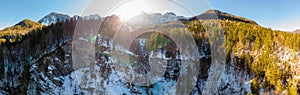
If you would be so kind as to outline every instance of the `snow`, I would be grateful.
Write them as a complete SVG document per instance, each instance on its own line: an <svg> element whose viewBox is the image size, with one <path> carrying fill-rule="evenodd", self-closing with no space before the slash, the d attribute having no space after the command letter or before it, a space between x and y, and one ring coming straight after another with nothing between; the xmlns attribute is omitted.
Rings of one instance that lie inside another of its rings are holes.
<svg viewBox="0 0 300 95"><path fill-rule="evenodd" d="M150 13L152 14L145 13L135 16L136 17L132 19L127 22L130 26L130 24L139 25L146 25L157 24L161 24L166 22L175 21L181 19L186 19L188 18L181 16L177 16L175 13L169 12L164 14L158 13Z"/></svg>
<svg viewBox="0 0 300 95"><path fill-rule="evenodd" d="M79 40L89 42L89 40L88 40L83 37L79 37Z"/></svg>
<svg viewBox="0 0 300 95"><path fill-rule="evenodd" d="M50 74L52 74L52 71L56 68L54 66L50 65L49 64L48 69Z"/></svg>
<svg viewBox="0 0 300 95"><path fill-rule="evenodd" d="M55 80L59 80L58 81L62 79L57 77L56 77L52 78Z"/></svg>
<svg viewBox="0 0 300 95"><path fill-rule="evenodd" d="M200 60L201 59L205 57L207 57L207 56L204 52L200 52L199 55Z"/></svg>
<svg viewBox="0 0 300 95"><path fill-rule="evenodd" d="M34 72L32 77L41 76L38 82L41 84L43 90L48 90L41 94L64 94L68 95L73 94L79 94L82 92L85 94L98 94L102 92L111 95L111 94L118 95L126 94L130 95L132 88L129 88L130 85L126 85L127 81L123 78L128 77L130 72L118 72L113 68L107 79L101 76L101 67L104 64L92 66L94 67L94 69L88 68L81 68L76 70L65 76L48 76L49 72L44 72L37 70L38 68L36 64L33 64L30 69L31 72ZM220 84L219 88L228 87L222 91L218 91L219 94L248 94L245 92L251 92L251 88L252 76L246 72L242 71L236 67L233 61L234 56L232 55L230 56L231 60L230 63L226 65L225 72L221 72L220 79L216 84ZM156 82L154 86L148 90L144 89L144 87L136 86L133 88L144 93L142 94L148 93L147 90L154 94L159 94L163 93L170 94L176 94L176 81L167 81L162 79ZM270 56L277 56L278 60L286 62L294 66L298 66L300 63L300 53L286 47L281 47ZM149 57L160 59L167 60L170 58L166 58L166 50L158 50L156 51L151 51ZM135 56L139 56L120 45L114 45L114 49L123 53ZM100 39L99 44L101 46L108 47L112 47L112 41L106 42L108 40L102 40L107 38L98 35ZM200 89L204 89L205 85L213 85L213 83L205 81L200 79L198 84ZM105 63L112 68L114 64L111 63L118 63L117 59L110 57ZM193 58L190 55L184 54L176 55L176 58L179 58L183 60L189 60ZM211 55L206 55L204 51L208 48L203 48L205 49L199 52L199 58L207 58ZM51 74L56 70L55 66L50 64L47 68ZM139 45L143 47L145 46L146 39L139 39ZM181 69L182 73L180 74L187 74L187 70L185 65L182 65ZM60 87L56 85L53 81L57 81L62 82L62 86ZM52 61L61 62L62 60L54 56L54 60L50 60ZM293 77L297 79L300 78L300 75L294 75ZM89 41L80 36L79 40ZM110 54L110 50L102 52L106 54ZM260 54L263 52L255 51L255 54ZM57 48L53 48L49 51L53 51ZM3 60L6 62L6 67L8 63L7 60ZM70 57L71 55L66 54L67 57ZM278 62L278 67L282 64ZM192 78L196 81L196 76ZM7 68L5 68L5 72L7 72ZM49 53L48 51L44 54ZM162 62L157 62L160 64ZM210 83L212 84L205 84ZM166 68L166 66L163 67ZM212 68L211 73L213 69ZM0 84L1 85L2 80Z"/></svg>
<svg viewBox="0 0 300 95"><path fill-rule="evenodd" d="M114 73L111 75L110 75L108 80L107 80L100 76L99 71L101 70L99 66L97 65L95 65L96 69L95 67L94 71L89 71L92 69L88 68L82 68L77 70L73 73L71 74L75 74L77 79L79 83L81 88L95 88L94 91L95 93L98 89L101 92L105 92L106 94L113 95L121 95L124 93L128 95L130 95L130 92L128 88L120 82L120 79L116 73ZM91 91L85 90L81 90L86 94L92 94ZM94 78L90 77L91 74L95 74L97 76Z"/></svg>
<svg viewBox="0 0 300 95"><path fill-rule="evenodd" d="M112 42L110 39L108 43L106 40L110 38L105 37L102 37L102 35L98 34L98 41L97 41L99 46L101 46L107 48L108 48L112 46Z"/></svg>
<svg viewBox="0 0 300 95"><path fill-rule="evenodd" d="M145 45L147 39L139 39L139 45L143 48Z"/></svg>
<svg viewBox="0 0 300 95"><path fill-rule="evenodd" d="M277 55L278 59L284 61L288 61L294 59L300 59L300 56L296 56L300 54L300 53L288 48L289 47L281 47L277 50L280 52L274 52L274 55ZM297 58L294 58L295 57Z"/></svg>
<svg viewBox="0 0 300 95"><path fill-rule="evenodd" d="M108 89L107 90L109 95L113 95L111 94L117 95L121 95L125 93L125 94L130 95L130 92L128 88L119 81L120 79L121 78L117 76L119 75L114 75L116 74L112 75L109 77L109 81L110 79L111 83L107 85Z"/></svg>
<svg viewBox="0 0 300 95"><path fill-rule="evenodd" d="M69 76L67 76L63 77L64 81L61 91L57 91L64 95L79 94L80 91L81 93L81 90L76 79L75 80L75 75L73 71Z"/></svg>
<svg viewBox="0 0 300 95"><path fill-rule="evenodd" d="M53 12L49 14L44 17L38 21L40 23L44 25L49 25L54 24L58 22L61 22L69 20L72 18L76 19L74 20L79 20L77 19L81 16L76 15L72 17L71 17L67 15L54 12ZM84 16L83 19L86 20L95 20L100 19L100 16L97 14L93 14L95 15Z"/></svg>
<svg viewBox="0 0 300 95"><path fill-rule="evenodd" d="M98 14L94 14L92 15L82 17L85 19L83 20L96 20L100 19L100 16Z"/></svg>
<svg viewBox="0 0 300 95"><path fill-rule="evenodd" d="M119 45L114 45L114 47L113 48L117 51L119 51L123 53L131 55L136 57L139 56L135 54L127 49L126 49L123 47Z"/></svg>
<svg viewBox="0 0 300 95"><path fill-rule="evenodd" d="M62 62L61 61L59 58L55 57L54 60L58 62Z"/></svg>
<svg viewBox="0 0 300 95"><path fill-rule="evenodd" d="M171 59L172 58L167 58L166 55L166 50L162 51L163 50L159 50L155 51L151 51L149 54L150 59L154 59L155 58L167 60Z"/></svg>
<svg viewBox="0 0 300 95"><path fill-rule="evenodd" d="M61 14L53 12L54 13L51 13L47 15L43 18L38 21L40 23L44 25L49 25L54 24L58 22L62 22L70 19L71 17L67 15L63 14Z"/></svg>

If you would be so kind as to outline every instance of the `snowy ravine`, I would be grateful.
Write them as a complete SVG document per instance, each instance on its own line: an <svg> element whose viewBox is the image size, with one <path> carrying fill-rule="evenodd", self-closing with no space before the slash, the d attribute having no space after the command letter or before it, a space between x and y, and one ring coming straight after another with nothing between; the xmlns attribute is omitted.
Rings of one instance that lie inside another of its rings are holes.
<svg viewBox="0 0 300 95"><path fill-rule="evenodd" d="M167 82L163 80L157 83L158 88L151 88L146 90L142 87L137 87L127 83L124 79L120 78L127 75L124 73L126 75L121 75L114 69L112 69L114 65L113 62L117 60L109 57L106 61L103 55L101 61L105 64L97 64L91 67L94 68L87 67L78 69L62 76L52 76L52 74L61 70L56 68L55 63L61 63L59 62L67 63L71 60L69 56L72 55L68 52L64 52L66 57L62 60L61 58L57 58L55 54L60 54L54 52L49 58L45 57L41 60L48 60L53 61L47 66L48 72L38 72L44 70L39 70L36 68L42 68L37 66L32 66L32 69L36 69L34 75L40 75L39 84L46 91L41 93L48 94L52 94L56 93L65 94L72 94L76 93L87 94L100 94L105 93L110 95L112 94L117 95L124 94L145 94L149 92L159 94L164 93L175 94L176 90L176 81L171 81ZM222 77L222 81L218 90L218 94L229 94L227 93L236 94L245 94L251 92L250 87L250 81L251 79L247 72L243 71L239 71L234 65L232 61L231 63L226 66L226 70ZM206 81L205 72L207 72L207 68L202 68L203 71L200 72L197 85L192 92L192 93L197 95L199 92L203 90L204 82ZM99 40L99 45L104 48L110 48L113 42L104 42L108 40L103 37L106 40ZM160 51L156 53L151 53L152 58L161 58L166 60L165 56L165 52ZM201 54L201 59L204 67L205 63L210 58L205 56L209 49L205 49ZM116 49L127 54L131 55L134 54L130 51L125 49L121 46L117 46ZM62 50L68 51L70 49L65 49L71 44L68 44L64 46L63 45ZM110 53L110 49L103 52ZM157 89L162 87L166 89ZM66 65L62 67L67 67Z"/></svg>

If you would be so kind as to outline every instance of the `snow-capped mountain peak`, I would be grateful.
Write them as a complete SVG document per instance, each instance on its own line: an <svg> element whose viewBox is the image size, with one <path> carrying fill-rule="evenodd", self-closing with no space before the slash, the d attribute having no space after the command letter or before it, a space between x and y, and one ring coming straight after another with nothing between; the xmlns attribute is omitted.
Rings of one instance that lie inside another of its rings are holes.
<svg viewBox="0 0 300 95"><path fill-rule="evenodd" d="M83 17L85 21L86 20L96 20L101 18L100 15L96 14L92 14L94 15L85 16Z"/></svg>
<svg viewBox="0 0 300 95"><path fill-rule="evenodd" d="M151 13L153 14L144 13L140 15L135 16L134 18L127 22L130 24L146 25L153 24L159 24L167 22L174 21L181 19L187 19L187 18L182 16L178 16L174 13L172 12L168 12L164 14L158 13Z"/></svg>
<svg viewBox="0 0 300 95"><path fill-rule="evenodd" d="M40 23L44 25L45 25L56 24L54 23L65 21L71 18L71 17L67 15L54 12L53 12L49 14L44 17L38 21Z"/></svg>
<svg viewBox="0 0 300 95"><path fill-rule="evenodd" d="M164 22L173 21L178 20L178 17L175 13L171 12L167 12L169 13L165 13L163 17L164 18Z"/></svg>

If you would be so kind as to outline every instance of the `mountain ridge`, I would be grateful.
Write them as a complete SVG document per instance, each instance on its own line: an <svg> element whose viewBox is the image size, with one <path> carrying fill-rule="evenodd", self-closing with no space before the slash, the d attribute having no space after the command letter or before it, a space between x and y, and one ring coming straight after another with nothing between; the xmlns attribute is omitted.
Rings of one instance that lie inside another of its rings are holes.
<svg viewBox="0 0 300 95"><path fill-rule="evenodd" d="M300 29L298 29L292 32L293 33L300 34Z"/></svg>
<svg viewBox="0 0 300 95"><path fill-rule="evenodd" d="M209 9L211 10L208 10L205 12L197 16L191 18L191 20L198 19L203 19L205 20L210 19L214 19L229 20L242 22L254 24L258 25L257 24L255 21L247 19L247 18L242 17L231 14L224 12L214 9Z"/></svg>
<svg viewBox="0 0 300 95"><path fill-rule="evenodd" d="M133 19L133 21L126 21L130 23L138 22L140 23L145 21L139 21L139 19L145 20L150 23L147 24L160 24L166 22L178 20L185 20L189 19L190 20L201 19L206 20L213 19L230 20L237 21L254 24L258 24L255 21L242 17L231 14L214 9L211 9L207 11L196 16L189 18L190 17L179 16L172 12L167 12L163 14L159 13L144 13L140 15L137 15L136 18ZM79 17L83 17L85 20L94 19L101 19L100 15L96 14L91 15L87 16L77 16L79 15L70 16L66 14L55 12L51 12L36 22L43 24L41 25L49 25L54 24L58 22L62 22L70 19L73 18L77 20Z"/></svg>
<svg viewBox="0 0 300 95"><path fill-rule="evenodd" d="M25 19L23 20L13 26L18 26L19 25L23 27L31 27L37 25L41 25L41 24L28 19Z"/></svg>
<svg viewBox="0 0 300 95"><path fill-rule="evenodd" d="M44 26L41 24L28 19L24 19L13 26L8 27L1 30L0 31L1 35L0 36L11 35L20 34L24 35L33 30L37 28L40 28Z"/></svg>
<svg viewBox="0 0 300 95"><path fill-rule="evenodd" d="M146 12L143 13L132 18L128 21L125 23L134 24L144 25L155 24L161 24L166 22L175 21L181 19L187 19L187 18L183 16L179 16L172 12L167 12L163 14L161 13L144 13Z"/></svg>
<svg viewBox="0 0 300 95"><path fill-rule="evenodd" d="M44 25L45 25L56 24L54 23L65 21L71 18L69 15L64 14L55 12L51 12L51 13L45 16L38 21L40 23Z"/></svg>

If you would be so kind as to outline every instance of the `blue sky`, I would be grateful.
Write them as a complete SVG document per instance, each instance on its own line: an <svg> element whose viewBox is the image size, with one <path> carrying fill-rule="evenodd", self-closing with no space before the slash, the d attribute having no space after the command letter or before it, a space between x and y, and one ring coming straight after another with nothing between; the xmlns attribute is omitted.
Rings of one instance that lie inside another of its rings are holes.
<svg viewBox="0 0 300 95"><path fill-rule="evenodd" d="M300 9L299 4L300 6L300 0L209 0L209 1L213 8L214 8L233 14L245 17L254 20L260 24L261 25L266 27L270 27L273 29L278 29L283 30L292 31L296 29L300 29Z"/></svg>
<svg viewBox="0 0 300 95"><path fill-rule="evenodd" d="M207 2L211 5L210 7L229 13L240 16L248 18L254 20L260 24L260 25L274 29L278 29L286 31L291 31L296 29L300 29L300 10L299 6L300 4L300 0L208 0ZM57 12L66 14L71 15L90 14L99 13L94 11L93 7L90 11L83 13L84 10L88 10L87 7L90 3L96 5L100 6L104 9L98 9L100 10L99 14L102 16L119 3L125 0L98 0L96 4L90 0L43 0L45 1L37 0L2 0L0 3L0 10L1 14L0 17L0 29L5 27L10 26L15 24L23 19L27 18L36 21L43 17L51 12ZM190 9L196 14L200 14L202 11L199 6L203 6L203 0L176 0L178 1ZM149 0L150 2L154 0Z"/></svg>

